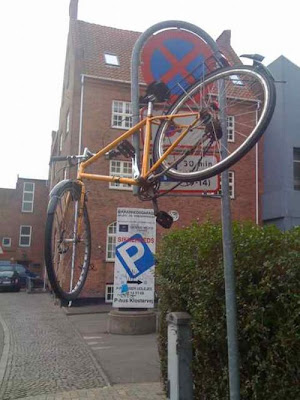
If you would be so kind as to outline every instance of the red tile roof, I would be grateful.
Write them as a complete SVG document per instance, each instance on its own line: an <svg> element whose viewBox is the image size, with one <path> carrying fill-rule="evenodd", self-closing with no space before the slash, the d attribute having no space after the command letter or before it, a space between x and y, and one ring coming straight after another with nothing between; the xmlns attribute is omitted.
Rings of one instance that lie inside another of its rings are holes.
<svg viewBox="0 0 300 400"><path fill-rule="evenodd" d="M131 82L131 77L130 73L131 67L131 54L134 45L141 33L93 24L77 20L70 20L70 33L73 39L73 43L83 56L83 65L81 73L109 79L126 81ZM230 31L223 32L217 40L220 49L233 65L241 62L231 46L230 43ZM104 54L106 53L118 56L120 66L110 66L105 63ZM141 73L140 74L140 81L143 81Z"/></svg>
<svg viewBox="0 0 300 400"><path fill-rule="evenodd" d="M130 70L132 49L136 41L141 33L92 24L81 21L71 21L71 33L76 45L82 50L83 58L83 69L82 73L102 77L113 79L131 81ZM109 66L105 64L104 53L112 54L118 56L120 66Z"/></svg>

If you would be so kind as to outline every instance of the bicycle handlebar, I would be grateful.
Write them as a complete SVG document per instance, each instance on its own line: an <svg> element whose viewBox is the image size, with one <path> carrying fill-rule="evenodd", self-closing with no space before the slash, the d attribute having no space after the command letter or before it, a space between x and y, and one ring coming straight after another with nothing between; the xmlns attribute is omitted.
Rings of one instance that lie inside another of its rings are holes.
<svg viewBox="0 0 300 400"><path fill-rule="evenodd" d="M52 156L50 159L50 163L52 162L67 161L78 158L75 156Z"/></svg>
<svg viewBox="0 0 300 400"><path fill-rule="evenodd" d="M66 161L70 162L74 160L86 160L95 155L95 154L91 152L88 148L85 148L83 154L81 155L76 155L58 156L52 156L50 159L50 163L55 162Z"/></svg>

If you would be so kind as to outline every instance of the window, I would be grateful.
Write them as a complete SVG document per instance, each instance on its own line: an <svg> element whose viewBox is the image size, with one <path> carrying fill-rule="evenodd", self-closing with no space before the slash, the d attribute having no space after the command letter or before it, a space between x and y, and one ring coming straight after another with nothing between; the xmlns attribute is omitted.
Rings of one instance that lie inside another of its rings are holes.
<svg viewBox="0 0 300 400"><path fill-rule="evenodd" d="M22 209L22 212L33 212L34 195L35 185L34 183L30 182L24 182L23 189Z"/></svg>
<svg viewBox="0 0 300 400"><path fill-rule="evenodd" d="M112 127L119 128L127 129L131 127L132 127L132 111L131 104L130 102L116 101L114 100L112 104Z"/></svg>
<svg viewBox="0 0 300 400"><path fill-rule="evenodd" d="M118 56L112 54L106 53L104 54L105 62L107 65L118 66L120 65L119 62Z"/></svg>
<svg viewBox="0 0 300 400"><path fill-rule="evenodd" d="M235 117L233 116L227 116L227 128L228 138L228 142L234 142L235 140L234 129Z"/></svg>
<svg viewBox="0 0 300 400"><path fill-rule="evenodd" d="M19 246L24 247L30 247L31 241L32 226L27 226L23 225L21 226L20 227L20 231Z"/></svg>
<svg viewBox="0 0 300 400"><path fill-rule="evenodd" d="M105 302L108 303L112 303L113 301L114 289L114 285L112 284L106 284L105 298Z"/></svg>
<svg viewBox="0 0 300 400"><path fill-rule="evenodd" d="M300 190L300 148L294 148L293 151L293 163L294 169L293 167L294 181L294 190Z"/></svg>
<svg viewBox="0 0 300 400"><path fill-rule="evenodd" d="M59 152L61 152L63 148L63 132L60 132L59 137Z"/></svg>
<svg viewBox="0 0 300 400"><path fill-rule="evenodd" d="M235 198L235 187L234 176L234 172L232 171L228 171L229 189L230 198L233 199ZM220 175L220 190L218 192L219 195L222 195L222 180Z"/></svg>
<svg viewBox="0 0 300 400"><path fill-rule="evenodd" d="M233 84L236 85L240 86L244 86L244 84L238 75L232 74L234 75L230 75L230 78Z"/></svg>
<svg viewBox="0 0 300 400"><path fill-rule="evenodd" d="M120 176L126 178L132 178L132 163L131 161L111 160L110 161L110 175L113 176ZM111 189L132 190L132 186L131 185L114 182L110 182L109 184L109 188Z"/></svg>
<svg viewBox="0 0 300 400"><path fill-rule="evenodd" d="M112 222L107 228L107 233L106 252L106 261L114 261L115 259L116 236L116 234L117 222Z"/></svg>
<svg viewBox="0 0 300 400"><path fill-rule="evenodd" d="M9 237L3 237L2 240L2 246L5 247L11 247L11 238Z"/></svg>
<svg viewBox="0 0 300 400"><path fill-rule="evenodd" d="M17 265L16 268L17 272L23 277L27 277L27 275L25 267L20 265Z"/></svg>
<svg viewBox="0 0 300 400"><path fill-rule="evenodd" d="M69 110L66 117L66 136L69 132L70 128L70 115Z"/></svg>

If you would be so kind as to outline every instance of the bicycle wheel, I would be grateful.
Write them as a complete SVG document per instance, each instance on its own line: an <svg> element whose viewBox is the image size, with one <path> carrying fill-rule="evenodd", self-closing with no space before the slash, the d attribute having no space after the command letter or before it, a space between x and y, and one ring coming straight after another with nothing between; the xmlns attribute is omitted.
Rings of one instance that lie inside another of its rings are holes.
<svg viewBox="0 0 300 400"><path fill-rule="evenodd" d="M195 121L195 116L181 117L175 117L161 123L154 140L153 153L154 162L165 156L160 168L163 173L175 181L193 181L206 179L220 173L231 166L243 157L256 143L268 125L273 113L275 105L275 86L272 78L263 66L238 66L220 69L205 77L204 81L199 81L185 91L179 99L172 105L167 114L174 115L193 112L197 112L199 116L196 124L187 131L186 127ZM187 134L172 149L168 149L177 140L185 129ZM227 133L226 138L223 133Z"/></svg>
<svg viewBox="0 0 300 400"><path fill-rule="evenodd" d="M73 300L78 296L82 289L86 280L90 264L91 244L90 224L85 203L81 220L81 224L80 233L78 233L78 225L79 203L81 190L80 186L73 181L66 181L58 184L54 191L49 203L47 215L45 235L45 262L49 280L53 290L60 299Z"/></svg>

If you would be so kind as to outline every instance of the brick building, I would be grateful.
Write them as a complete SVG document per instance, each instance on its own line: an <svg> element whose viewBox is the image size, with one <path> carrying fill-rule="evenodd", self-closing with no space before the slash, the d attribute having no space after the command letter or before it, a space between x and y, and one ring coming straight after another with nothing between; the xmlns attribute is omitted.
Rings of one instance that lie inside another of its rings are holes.
<svg viewBox="0 0 300 400"><path fill-rule="evenodd" d="M0 188L0 244L2 251L0 251L0 261L9 261L18 263L27 266L34 272L43 277L44 265L44 233L49 189L45 180L18 178L15 189Z"/></svg>
<svg viewBox="0 0 300 400"><path fill-rule="evenodd" d="M118 136L128 128L131 122L130 109L130 64L132 48L141 33L101 26L77 20L77 1L70 1L70 24L66 56L59 128L58 132L53 132L51 155L79 154L85 146L94 152ZM92 260L93 268L89 274L82 296L103 297L110 292L113 281L115 226L117 207L138 207L151 208L153 204L139 201L132 193L131 188L120 185L97 182L88 182L88 205L92 234ZM256 150L251 150L230 172L230 179L233 219L261 221L261 212L259 199L262 192L261 167L261 145ZM160 199L160 209L167 211L176 210L180 218L173 225L175 229L186 225L195 220L200 222L207 219L220 220L221 207L220 200L202 196L170 196ZM90 172L116 175L121 171L131 177L131 162L119 160L103 160L91 167ZM63 166L58 163L51 167L49 180L52 186L63 178L76 177L76 167ZM230 31L224 31L217 40L218 45L227 57L237 63L241 62L230 45ZM157 239L166 232L157 225ZM141 80L141 91L144 86Z"/></svg>

